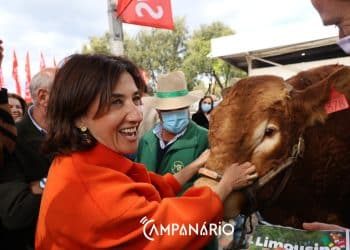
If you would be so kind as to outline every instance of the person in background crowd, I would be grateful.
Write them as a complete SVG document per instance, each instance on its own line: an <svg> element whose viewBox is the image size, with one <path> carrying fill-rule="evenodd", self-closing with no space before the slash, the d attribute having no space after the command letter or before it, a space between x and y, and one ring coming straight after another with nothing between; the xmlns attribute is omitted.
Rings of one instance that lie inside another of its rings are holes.
<svg viewBox="0 0 350 250"><path fill-rule="evenodd" d="M350 54L350 0L311 0L312 4L318 12L322 20L324 25L336 25L339 30L339 36L338 45L343 49L345 53ZM338 225L317 222L313 222L309 223L303 223L303 228L307 230L343 230L347 229Z"/></svg>
<svg viewBox="0 0 350 250"><path fill-rule="evenodd" d="M23 117L27 110L27 105L25 101L22 97L18 95L13 93L9 93L8 95L8 99L9 105L13 119L17 122L21 121Z"/></svg>
<svg viewBox="0 0 350 250"><path fill-rule="evenodd" d="M313 5L318 12L322 20L324 25L336 25L339 30L339 36L340 40L336 43L348 54L350 54L350 1L346 0L311 0Z"/></svg>
<svg viewBox="0 0 350 250"><path fill-rule="evenodd" d="M203 162L185 168L174 175L168 174L161 176L147 171L143 165L131 161L123 156L136 151L138 144L138 128L142 120L141 102L143 79L136 65L122 57L95 55L76 55L71 56L58 71L52 89L48 109L48 133L45 145L48 152L55 152L56 156L50 169L41 204L36 236L36 250L99 249L199 249L208 242L211 236L182 235L177 230L173 234L151 235L154 240L148 240L144 234L144 225L139 221L143 218L153 220L157 225L161 224L165 226L169 224L190 225L219 222L223 211L222 202L231 191L251 183L254 176L255 167L248 163L240 165L234 164L228 167L218 185L212 190L208 187L192 187L180 197L176 197L183 184L189 180Z"/></svg>
<svg viewBox="0 0 350 250"><path fill-rule="evenodd" d="M192 164L196 164L198 169L201 165L196 162L204 162L200 159L207 159L209 155L208 144L208 130L191 121L189 106L201 98L197 95L192 94L197 92L189 92L187 88L187 83L183 72L177 71L168 74L159 76L156 95L151 98L151 104L157 111L160 118L160 122L156 124L154 128L150 130L141 138L137 153L136 161L146 165L147 169L158 174L164 175L168 173L175 174L184 169L188 168ZM196 175L183 186L182 193L191 186L195 180ZM213 240L205 249L217 249L217 242Z"/></svg>
<svg viewBox="0 0 350 250"><path fill-rule="evenodd" d="M39 211L41 195L45 186L46 177L52 160L51 155L42 153L41 148L46 136L47 125L46 118L46 111L50 90L56 70L52 68L47 68L36 74L32 79L30 85L31 96L33 100L33 104L28 110L21 121L16 124L17 128L17 142L16 147L13 153L6 162L6 166L0 177L0 217L5 231L7 243L2 244L8 246L3 249L34 249L34 243L35 229Z"/></svg>
<svg viewBox="0 0 350 250"><path fill-rule="evenodd" d="M15 144L17 133L12 116L11 117L8 102L8 98L7 89L3 88L0 88L0 169L3 167L5 159L6 159L9 153L12 153L15 147ZM3 58L3 51L2 40L0 40L0 69Z"/></svg>
<svg viewBox="0 0 350 250"><path fill-rule="evenodd" d="M11 155L15 148L16 138L16 129L14 121L12 117L8 106L8 102L7 89L1 87L0 92L0 181L2 181L8 169L6 163ZM19 249L24 249L22 245L18 245L16 241L19 235L14 235L6 229L5 225L6 221L5 222L2 213L3 208L4 207L0 206L0 248L4 250ZM2 201L9 195L6 191L4 193L0 183L0 205L2 205ZM1 50L0 55L1 57Z"/></svg>
<svg viewBox="0 0 350 250"><path fill-rule="evenodd" d="M205 96L199 101L199 105L198 109L196 113L192 115L192 120L197 124L207 129L209 128L210 112L213 110L214 106L214 102L212 97L210 96Z"/></svg>
<svg viewBox="0 0 350 250"><path fill-rule="evenodd" d="M21 166L24 166L23 171L28 181L30 181L33 192L41 194L45 185L46 177L52 159L51 155L44 154L41 149L42 144L46 137L47 125L46 115L48 102L50 94L50 90L54 80L56 69L54 68L45 68L32 77L29 88L33 103L28 109L28 111L23 118L22 121L17 124L18 136L18 141L16 151L16 157L21 162ZM30 162L31 167L27 166Z"/></svg>
<svg viewBox="0 0 350 250"><path fill-rule="evenodd" d="M10 114L10 112L8 102L7 89L1 87L0 92L0 169L5 166L4 165L5 159L7 159L7 155L12 153L14 151L17 133L13 118Z"/></svg>
<svg viewBox="0 0 350 250"><path fill-rule="evenodd" d="M151 99L152 105L157 111L160 118L160 122L156 124L154 128L150 130L141 138L137 152L136 162L144 164L149 170L162 175L168 173L175 174L186 166L193 162L197 158L208 148L208 131L190 120L189 106L193 103L200 99L200 97L191 93L187 89L187 83L183 72L177 71L168 74L159 76L156 95ZM184 190L193 184L192 180L184 186Z"/></svg>

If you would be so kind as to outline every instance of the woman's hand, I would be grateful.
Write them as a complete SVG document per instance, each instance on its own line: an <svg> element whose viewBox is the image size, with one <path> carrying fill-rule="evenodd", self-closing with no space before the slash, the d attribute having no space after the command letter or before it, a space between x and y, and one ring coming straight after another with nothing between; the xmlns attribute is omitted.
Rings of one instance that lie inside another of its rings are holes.
<svg viewBox="0 0 350 250"><path fill-rule="evenodd" d="M244 162L246 163L240 164L240 165L236 163L232 164L229 168L226 169L222 178L226 182L232 187L232 190L237 190L252 184L254 180L258 177L255 166L249 162Z"/></svg>
<svg viewBox="0 0 350 250"><path fill-rule="evenodd" d="M252 184L254 180L258 177L255 166L248 162L244 162L246 163L240 164L235 163L227 167L219 183L212 190L217 193L222 200L224 201L229 194L234 190L237 190Z"/></svg>

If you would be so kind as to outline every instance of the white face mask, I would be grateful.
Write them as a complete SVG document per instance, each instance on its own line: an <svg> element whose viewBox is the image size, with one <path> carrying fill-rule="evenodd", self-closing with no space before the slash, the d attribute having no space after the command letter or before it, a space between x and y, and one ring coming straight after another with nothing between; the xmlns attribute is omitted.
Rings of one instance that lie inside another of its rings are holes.
<svg viewBox="0 0 350 250"><path fill-rule="evenodd" d="M350 36L345 36L347 37L342 38L337 41L338 46L340 46L342 48L345 53L350 54Z"/></svg>

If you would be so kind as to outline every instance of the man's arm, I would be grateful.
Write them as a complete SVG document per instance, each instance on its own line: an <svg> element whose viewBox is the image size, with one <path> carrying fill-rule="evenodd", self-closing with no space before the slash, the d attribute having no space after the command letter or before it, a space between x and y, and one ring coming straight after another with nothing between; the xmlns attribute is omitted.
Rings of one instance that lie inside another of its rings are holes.
<svg viewBox="0 0 350 250"><path fill-rule="evenodd" d="M209 157L210 151L208 148L207 150L203 151L201 155L198 158L175 174L174 175L174 176L180 184L182 186L186 183L198 172L199 168L203 167Z"/></svg>
<svg viewBox="0 0 350 250"><path fill-rule="evenodd" d="M307 230L315 231L324 230L340 230L342 231L349 230L349 229L342 227L338 225L325 223L317 222L313 222L309 223L303 223L303 228Z"/></svg>

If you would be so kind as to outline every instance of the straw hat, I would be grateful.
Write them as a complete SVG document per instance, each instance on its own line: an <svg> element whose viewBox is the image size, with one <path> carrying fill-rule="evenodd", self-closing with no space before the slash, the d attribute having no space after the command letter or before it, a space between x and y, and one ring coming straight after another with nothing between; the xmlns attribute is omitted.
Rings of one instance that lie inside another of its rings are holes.
<svg viewBox="0 0 350 250"><path fill-rule="evenodd" d="M154 97L152 97L152 106L157 109L162 110L169 110L183 108L189 106L200 99L203 95L202 93L197 91L189 92L187 88L187 84L184 73L181 71L175 71L177 72L172 72L168 74L159 76L158 81L157 87L157 91Z"/></svg>

